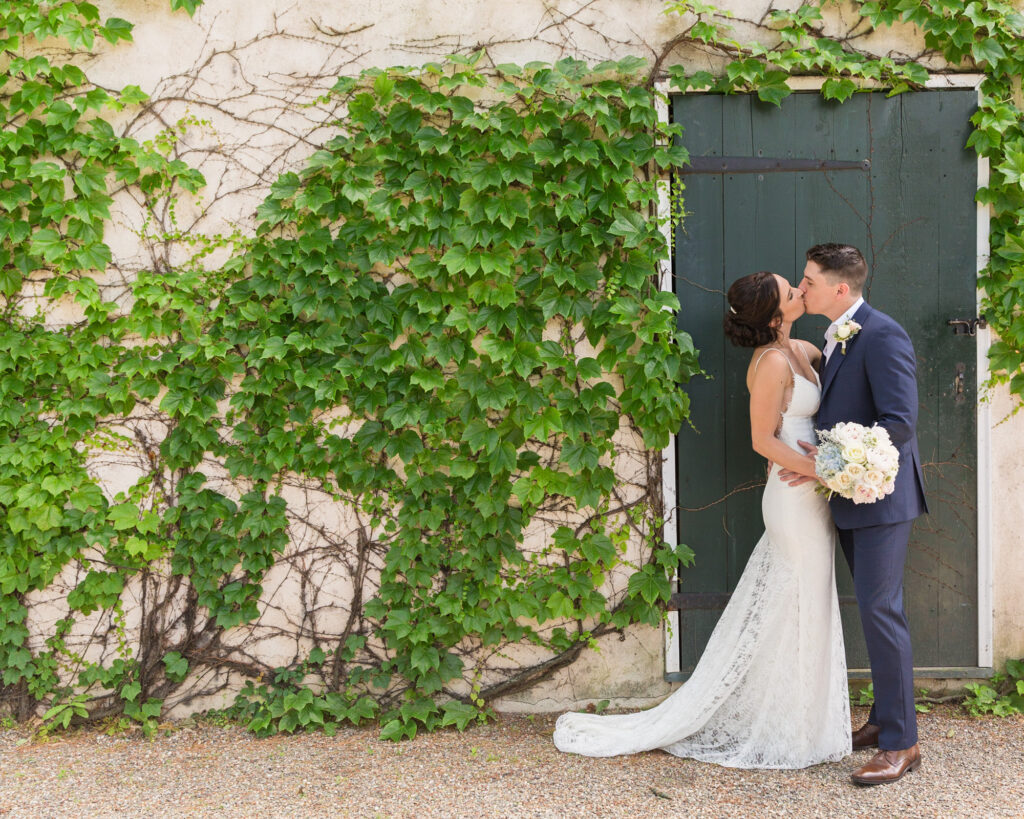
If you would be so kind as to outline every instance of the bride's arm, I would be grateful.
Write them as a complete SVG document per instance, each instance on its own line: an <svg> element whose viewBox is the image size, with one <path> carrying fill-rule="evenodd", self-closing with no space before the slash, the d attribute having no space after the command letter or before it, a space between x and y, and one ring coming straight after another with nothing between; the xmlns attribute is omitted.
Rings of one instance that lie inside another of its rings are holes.
<svg viewBox="0 0 1024 819"><path fill-rule="evenodd" d="M763 356L749 379L751 436L752 446L755 451L788 471L815 478L814 459L810 456L793 450L775 437L781 418L786 388L791 382L792 375L785 357L781 353Z"/></svg>

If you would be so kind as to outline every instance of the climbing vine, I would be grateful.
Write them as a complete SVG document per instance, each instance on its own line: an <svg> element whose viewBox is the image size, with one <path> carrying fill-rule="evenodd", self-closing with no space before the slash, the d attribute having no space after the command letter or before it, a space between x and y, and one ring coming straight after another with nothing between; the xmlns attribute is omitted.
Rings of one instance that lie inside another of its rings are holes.
<svg viewBox="0 0 1024 819"><path fill-rule="evenodd" d="M190 470L211 447L234 477L279 488L297 474L317 491L362 513L360 550L379 573L378 585L332 646L330 684L397 686L404 692L384 718L386 736L411 735L419 726L460 720L508 684L480 687L479 656L527 642L558 657L612 628L658 620L657 604L669 596L668 574L687 553L660 541L650 498L628 501L617 486L615 441L623 422L656 452L687 415L681 385L697 370L689 337L675 329L675 296L661 292L650 274L666 251L656 221L649 218L657 193L653 177L686 156L670 143L671 129L658 123L652 94L615 78L627 65L500 66L488 75L477 70L479 55L412 70L371 71L335 84L348 109L343 131L312 156L304 172L282 175L261 207L258 237L237 261L238 278L221 293L200 335L223 340L221 359L236 379L211 374L217 399L229 392L231 438L185 451L171 466ZM174 415L197 417L182 446L211 420L186 398L212 389L190 366L186 379L162 404ZM627 586L609 600L605 581L623 562L631 533L645 544L643 560L631 566ZM491 97L484 107L467 95L477 89ZM254 582L248 599L254 606L260 590Z"/></svg>
<svg viewBox="0 0 1024 819"><path fill-rule="evenodd" d="M687 548L663 541L659 452L689 413L684 383L700 370L689 337L675 327L675 298L661 291L653 274L668 253L656 219L657 181L686 158L678 129L660 122L652 80L667 74L675 90L748 91L781 105L792 74L824 75L822 95L840 101L873 84L898 92L923 85L935 64L986 73L970 146L991 161L991 183L979 196L993 208L991 261L982 277L985 314L999 338L991 353L993 380L1023 396L1024 135L1021 131L1022 17L1004 2L862 2L855 26L836 32L836 10L823 1L738 22L702 2L670 3L682 29L649 64L634 58L590 66L574 59L524 66L492 63L487 49L414 68L376 69L341 78L310 105L337 117L311 157L277 177L257 212L257 229L202 233L178 215L197 208L205 179L182 158L190 134L212 130L211 120L192 114L166 122L146 140L127 137L113 125L151 105L135 85L114 91L93 84L75 63L45 56L59 40L73 53L130 40L132 25L85 4L14 1L0 9L0 101L7 125L0 139L0 700L23 719L38 709L56 724L123 714L151 729L167 705L207 706L242 688L231 710L260 734L378 719L391 739L483 717L493 699L530 687L573 660L598 638L638 622L657 623L672 571L692 558ZM912 57L871 54L867 35L901 21L924 32L923 51ZM134 212L134 241L148 253L147 263L130 269L110 250L112 212ZM718 59L713 71L672 62L681 47ZM271 665L246 639L277 641L290 659ZM760 27L761 41L744 45L727 26L742 22ZM171 7L193 14L199 0L171 0ZM130 476L118 483L105 479L104 464Z"/></svg>
<svg viewBox="0 0 1024 819"><path fill-rule="evenodd" d="M0 140L0 510L0 665L4 697L21 717L30 715L33 701L54 695L63 683L62 672L72 660L64 641L73 620L58 618L41 649L29 650L26 597L43 592L66 566L78 560L84 576L68 602L73 612L119 607L125 575L142 570L146 560L130 539L114 534L124 511L110 505L86 469L87 450L107 440L103 419L130 412L135 401L130 380L114 381L110 375L124 352L121 344L129 330L126 316L100 297L99 282L112 257L103 235L114 198L130 188L146 203L179 191L196 191L203 180L195 171L133 140L118 137L105 117L146 98L135 85L114 93L93 85L76 65L52 61L29 46L63 39L71 49L91 49L99 38L110 43L130 39L131 25L118 17L101 21L97 9L86 3L44 4L15 0L0 8L0 45L3 71L0 89L0 114L6 122ZM47 309L54 304L75 317L67 328L56 329L46 324ZM120 571L98 568L87 557L99 542L105 544L106 559ZM150 527L153 517L143 517L138 524Z"/></svg>
<svg viewBox="0 0 1024 819"><path fill-rule="evenodd" d="M168 695L212 670L251 677L236 706L257 731L381 717L386 737L411 736L419 727L468 722L495 696L522 688L567 662L600 635L636 622L657 623L672 572L689 551L661 541L662 509L655 498L657 453L688 414L684 383L698 369L692 343L675 325L675 297L660 291L652 273L667 251L654 215L657 177L686 157L657 116L654 96L631 79L641 61L479 69L482 54L416 69L373 71L339 81L321 103L336 99L346 111L340 131L298 171L281 176L260 208L256 236L184 237L176 226L174 186L194 191L202 180L172 153L189 121L168 128L147 145L116 137L102 119L57 121L52 97L22 102L27 129L58 123L69 143L25 139L8 147L20 157L54 154L61 162L12 158L49 182L22 185L42 201L24 206L26 257L7 294L3 509L7 526L3 566L5 695L28 713L33 699L50 699L49 718L64 722L122 712L151 727ZM231 635L262 620L268 572L303 563L296 592L303 602L295 666L273 670L231 648ZM135 273L123 298L107 301L98 283L112 258L102 233L113 197L128 189L143 196L139 241L190 242L190 254ZM60 576L72 586L45 647L29 651L25 600ZM136 481L110 498L89 475L89 457L95 450L144 454ZM65 638L99 616L110 621L113 657L90 658ZM11 61L17 105L35 76L20 57ZM616 459L632 447L640 457L638 479L624 482ZM330 576L348 593L339 606L319 602ZM524 642L549 659L525 665L512 656ZM141 624L130 633L124 611L126 598L138 606ZM75 317L59 329L47 325L47 316L64 308ZM142 94L131 89L102 101L139 102ZM102 151L103 163L91 165L78 146ZM217 248L231 251L223 266L206 262ZM101 30L128 36L127 24L108 21ZM328 542L303 548L314 534ZM87 232L79 213L95 218Z"/></svg>

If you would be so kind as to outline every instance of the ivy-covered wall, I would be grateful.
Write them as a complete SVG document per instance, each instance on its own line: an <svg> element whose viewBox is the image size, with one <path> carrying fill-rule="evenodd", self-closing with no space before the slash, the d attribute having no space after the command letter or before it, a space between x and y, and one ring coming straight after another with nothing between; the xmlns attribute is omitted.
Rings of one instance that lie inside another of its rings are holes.
<svg viewBox="0 0 1024 819"><path fill-rule="evenodd" d="M377 718L394 739L441 724L464 725L493 706L562 708L584 700L644 703L663 694L660 607L690 554L663 525L660 451L687 414L685 383L699 368L689 337L675 329L673 298L659 291L657 268L665 256L655 182L686 156L659 115L654 80L666 77L678 89L753 90L770 102L784 98L791 74L825 74L824 94L842 100L866 82L913 88L934 71L988 71L975 147L992 158L995 257L985 281L990 319L1003 338L994 349L996 417L1011 409L1021 345L1016 166L1020 128L1018 21L1003 4L891 2L800 7L798 3L646 4L609 0L571 5L467 3L452 8L308 3L50 3L16 0L0 11L6 128L0 143L0 515L0 707L58 722L123 714L150 726L158 714L230 705L259 732ZM1024 620L1010 591L1024 576L1014 545L1022 501L1011 473L998 478L995 495L998 624ZM992 431L995 467L1020 470L1019 415ZM1024 654L1009 635L999 650Z"/></svg>

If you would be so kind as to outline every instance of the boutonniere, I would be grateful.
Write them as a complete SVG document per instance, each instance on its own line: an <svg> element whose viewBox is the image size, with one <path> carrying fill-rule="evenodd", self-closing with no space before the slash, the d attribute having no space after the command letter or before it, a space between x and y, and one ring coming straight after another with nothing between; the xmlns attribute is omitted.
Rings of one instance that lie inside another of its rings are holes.
<svg viewBox="0 0 1024 819"><path fill-rule="evenodd" d="M860 324L850 319L837 326L836 330L832 333L832 339L841 345L841 351L844 356L846 352L846 344L862 329Z"/></svg>

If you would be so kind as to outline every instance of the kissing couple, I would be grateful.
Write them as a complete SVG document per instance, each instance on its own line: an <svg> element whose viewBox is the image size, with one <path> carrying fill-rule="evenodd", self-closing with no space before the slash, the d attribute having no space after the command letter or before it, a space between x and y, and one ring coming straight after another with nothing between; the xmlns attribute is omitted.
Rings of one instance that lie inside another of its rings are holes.
<svg viewBox="0 0 1024 819"><path fill-rule="evenodd" d="M768 271L747 275L731 284L723 329L734 344L753 349L747 373L752 447L771 462L761 504L765 529L688 682L656 707L626 715L563 714L556 723L554 742L560 750L599 758L661 749L675 755L740 768L794 769L844 759L853 751L877 747L877 753L850 775L855 784L872 785L894 782L920 766L910 636L903 604L903 572L913 520L927 511L915 429L918 409L915 356L909 335L895 320L865 303L862 294L869 270L860 250L849 245L829 243L810 247L799 287ZM815 429L829 429L841 421L884 428L899 454L899 467L890 493L868 504L822 493L815 469ZM835 543L838 539L851 571L870 661L875 700L866 724L852 733L844 646L834 572ZM792 324L806 312L831 319L823 349L791 336Z"/></svg>

